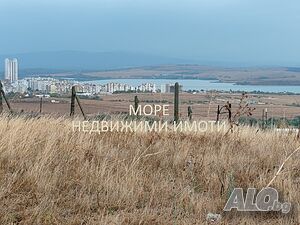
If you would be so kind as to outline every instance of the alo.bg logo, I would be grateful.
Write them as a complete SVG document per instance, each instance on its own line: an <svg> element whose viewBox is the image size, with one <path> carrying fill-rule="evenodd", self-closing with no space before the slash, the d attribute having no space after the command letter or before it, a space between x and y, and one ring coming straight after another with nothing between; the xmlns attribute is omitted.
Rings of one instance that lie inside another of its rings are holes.
<svg viewBox="0 0 300 225"><path fill-rule="evenodd" d="M291 204L286 202L287 203L280 203L278 200L278 193L276 189L268 187L263 189L255 196L256 192L256 188L248 188L245 199L244 200L243 189L241 188L235 188L232 193L225 206L223 210L226 211L230 211L233 209L237 209L237 211L280 211L285 214L289 212L291 208Z"/></svg>

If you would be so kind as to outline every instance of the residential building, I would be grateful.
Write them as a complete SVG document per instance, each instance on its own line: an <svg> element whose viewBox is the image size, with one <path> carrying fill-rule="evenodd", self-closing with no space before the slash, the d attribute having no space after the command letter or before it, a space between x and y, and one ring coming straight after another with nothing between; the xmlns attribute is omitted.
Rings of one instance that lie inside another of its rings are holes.
<svg viewBox="0 0 300 225"><path fill-rule="evenodd" d="M17 81L18 79L18 62L16 58L10 59L6 58L5 61L5 79L12 83L13 82Z"/></svg>

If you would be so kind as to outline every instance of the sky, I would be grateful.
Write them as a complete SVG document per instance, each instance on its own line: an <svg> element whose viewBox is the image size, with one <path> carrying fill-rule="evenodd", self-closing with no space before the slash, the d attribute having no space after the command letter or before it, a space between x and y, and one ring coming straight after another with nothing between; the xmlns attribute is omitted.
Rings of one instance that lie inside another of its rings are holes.
<svg viewBox="0 0 300 225"><path fill-rule="evenodd" d="M240 64L294 66L300 66L300 0L294 0L285 1L279 0L50 0L0 0L0 25L1 29L0 42L0 54L24 53L29 52L74 50L96 52L109 52L114 51L135 52L194 60L198 62L228 62Z"/></svg>

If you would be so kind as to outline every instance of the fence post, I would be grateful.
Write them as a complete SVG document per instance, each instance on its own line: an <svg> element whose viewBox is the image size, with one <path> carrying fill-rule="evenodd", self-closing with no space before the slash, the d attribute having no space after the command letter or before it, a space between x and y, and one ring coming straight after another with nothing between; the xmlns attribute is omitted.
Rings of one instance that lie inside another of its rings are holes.
<svg viewBox="0 0 300 225"><path fill-rule="evenodd" d="M231 108L231 103L228 102L228 117L230 124L231 122L232 115Z"/></svg>
<svg viewBox="0 0 300 225"><path fill-rule="evenodd" d="M174 122L177 124L179 120L179 86L178 82L175 83L174 98Z"/></svg>
<svg viewBox="0 0 300 225"><path fill-rule="evenodd" d="M3 111L3 106L2 97L2 93L0 90L0 113L4 112Z"/></svg>
<svg viewBox="0 0 300 225"><path fill-rule="evenodd" d="M12 110L10 105L5 95L5 91L4 93L2 82L0 80L0 85L1 99L1 108L2 106L1 113L3 110L2 97L3 97L5 101L10 112L12 113Z"/></svg>
<svg viewBox="0 0 300 225"><path fill-rule="evenodd" d="M40 101L40 108L39 113L42 113L42 108L43 102L43 98L41 96Z"/></svg>
<svg viewBox="0 0 300 225"><path fill-rule="evenodd" d="M139 101L137 96L135 96L134 99L134 107L136 113L138 109L138 107Z"/></svg>
<svg viewBox="0 0 300 225"><path fill-rule="evenodd" d="M263 109L262 112L262 129L266 128L265 127L265 109Z"/></svg>
<svg viewBox="0 0 300 225"><path fill-rule="evenodd" d="M85 120L87 119L82 107L79 99L77 95L76 96L76 91L75 86L72 86L71 104L70 115L72 117L74 116L75 112L75 98L77 102L81 112Z"/></svg>
<svg viewBox="0 0 300 225"><path fill-rule="evenodd" d="M5 101L10 112L12 113L12 110L10 104L7 99L3 90L1 90L2 94L3 97Z"/></svg>
<svg viewBox="0 0 300 225"><path fill-rule="evenodd" d="M217 112L217 117L216 122L219 122L220 110L220 105L218 105Z"/></svg>
<svg viewBox="0 0 300 225"><path fill-rule="evenodd" d="M73 117L75 113L75 97L76 95L75 86L72 86L71 102L70 116Z"/></svg>
<svg viewBox="0 0 300 225"><path fill-rule="evenodd" d="M192 110L191 106L188 106L188 116L190 122L192 119Z"/></svg>

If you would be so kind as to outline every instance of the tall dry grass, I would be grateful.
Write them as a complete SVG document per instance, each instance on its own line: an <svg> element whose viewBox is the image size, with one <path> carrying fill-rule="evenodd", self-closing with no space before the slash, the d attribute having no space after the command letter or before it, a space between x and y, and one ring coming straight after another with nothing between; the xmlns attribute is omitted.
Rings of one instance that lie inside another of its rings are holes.
<svg viewBox="0 0 300 225"><path fill-rule="evenodd" d="M287 215L279 213L239 213L235 212L221 213L232 188L237 187L247 188L252 187L261 188L267 185L286 156L294 150L299 144L294 135L281 134L270 131L256 133L256 129L240 128L225 136L223 132L212 131L194 134L174 133L112 133L92 134L72 131L72 121L67 119L45 117L34 119L1 117L0 122L0 224L207 224L206 216L209 212L222 214L221 224L298 224L300 220L298 212L300 199L299 187L300 177L299 154L294 155L286 164L282 174L278 176L272 185L280 191L281 200L292 202L293 211Z"/></svg>

